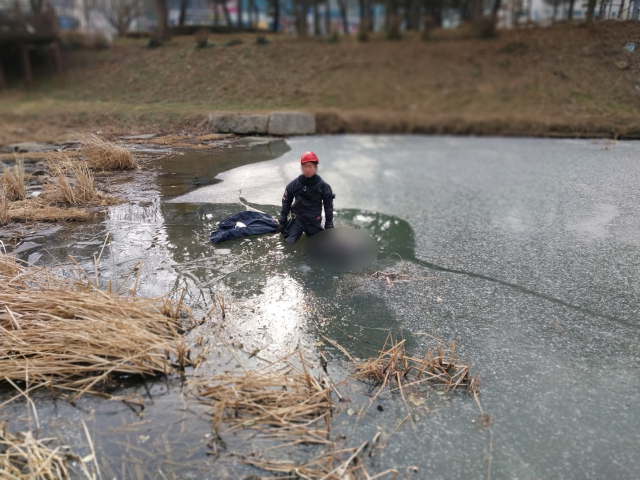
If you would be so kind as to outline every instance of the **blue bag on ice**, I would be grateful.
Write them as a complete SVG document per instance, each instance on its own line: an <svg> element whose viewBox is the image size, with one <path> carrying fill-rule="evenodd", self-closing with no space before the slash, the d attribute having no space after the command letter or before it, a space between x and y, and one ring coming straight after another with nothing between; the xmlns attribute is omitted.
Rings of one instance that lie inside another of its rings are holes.
<svg viewBox="0 0 640 480"><path fill-rule="evenodd" d="M217 230L213 231L210 236L210 240L217 244L225 241L244 237L252 235L268 233L274 233L278 231L279 225L273 217L267 214L253 211L243 211L227 218L220 222Z"/></svg>

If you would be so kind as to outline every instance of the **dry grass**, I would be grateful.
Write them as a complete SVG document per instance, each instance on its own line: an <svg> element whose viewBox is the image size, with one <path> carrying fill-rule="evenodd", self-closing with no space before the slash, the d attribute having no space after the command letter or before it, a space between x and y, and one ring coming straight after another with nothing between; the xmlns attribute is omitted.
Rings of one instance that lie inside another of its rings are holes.
<svg viewBox="0 0 640 480"><path fill-rule="evenodd" d="M17 276L22 270L14 256L7 255L3 253L0 254L0 274L4 278L13 278Z"/></svg>
<svg viewBox="0 0 640 480"><path fill-rule="evenodd" d="M293 436L305 436L310 443L325 443L329 432L331 403L330 389L308 374L306 364L300 352L296 351L293 355L298 354L302 362L301 369L288 364L283 365L284 358L266 368L255 371L239 370L193 380L190 386L199 401L209 406L208 413L212 416L214 429L218 434L231 432L243 428L256 429L268 434L274 434L273 428L278 430L278 435ZM222 432L222 425L227 425L227 429Z"/></svg>
<svg viewBox="0 0 640 480"><path fill-rule="evenodd" d="M72 478L85 478L89 480L94 480L100 477L99 469L92 441L85 423L81 422L92 453L83 459L71 452L68 447L59 445L52 449L50 445L55 444L57 439L53 438L39 438L40 432L40 425L35 404L29 396L29 389L23 390L13 384L19 394L27 403L29 430L15 434L8 430L6 421L0 422L0 478L4 480L66 480ZM69 459L77 461L78 467L70 470ZM32 426L33 422L36 428L33 432ZM31 409L35 417L31 418Z"/></svg>
<svg viewBox="0 0 640 480"><path fill-rule="evenodd" d="M0 478L9 480L13 479L18 480L65 480L71 478L67 466L66 456L61 447L50 448L49 444L53 442L54 438L39 439L31 432L21 433L14 435L7 431L5 421L0 426Z"/></svg>
<svg viewBox="0 0 640 480"><path fill-rule="evenodd" d="M0 225L5 225L10 221L9 210L9 201L5 193L4 186L0 190Z"/></svg>
<svg viewBox="0 0 640 480"><path fill-rule="evenodd" d="M396 340L390 332L378 356L354 363L355 378L373 381L377 385L385 386L394 383L399 390L411 385L426 384L438 387L444 387L447 391L459 388L473 389L474 381L470 376L470 364L455 355L459 348L455 342L447 343L440 339L433 337L428 337L426 351L420 356L410 355L405 349L406 340Z"/></svg>
<svg viewBox="0 0 640 480"><path fill-rule="evenodd" d="M16 202L8 203L5 217L6 221L2 222L2 203L0 200L0 222L7 223L11 221L32 223L82 221L88 220L91 216L90 212L76 208L64 208L49 204L41 199L36 198Z"/></svg>
<svg viewBox="0 0 640 480"><path fill-rule="evenodd" d="M106 141L95 135L90 135L84 139L81 151L85 157L88 165L91 169L98 171L127 170L138 168L138 164L130 151L125 148Z"/></svg>
<svg viewBox="0 0 640 480"><path fill-rule="evenodd" d="M105 291L98 288L98 278L92 279L81 268L57 271L20 264L1 253L0 267L14 276L4 277L0 287L0 330L3 340L0 346L0 369L4 382L29 380L31 384L75 391L75 398L104 384L112 374L155 375L168 373L189 364L187 347L180 334L179 313L184 310L180 301L176 303L165 297L152 299L134 296L137 283L130 289L123 287L114 288L110 281ZM133 278L133 271L125 280Z"/></svg>
<svg viewBox="0 0 640 480"><path fill-rule="evenodd" d="M0 224L4 225L12 221L17 222L46 222L83 221L90 218L91 214L83 209L73 207L105 206L118 203L119 199L101 192L96 188L94 178L86 163L72 160L65 152L48 153L46 157L49 174L45 181L44 191L39 197L25 199L25 176L22 161L18 159L13 169L6 169L0 182L0 193L9 192L0 196Z"/></svg>
<svg viewBox="0 0 640 480"><path fill-rule="evenodd" d="M10 201L22 200L26 197L25 178L25 173L23 159L15 157L16 164L11 168L5 167L1 178L0 179L0 189L2 192L4 197Z"/></svg>
<svg viewBox="0 0 640 480"><path fill-rule="evenodd" d="M208 413L212 416L215 435L212 445L215 453L219 450L217 444L225 445L221 435L244 429L256 430L258 436L280 442L265 449L242 456L243 462L274 474L287 476L281 478L299 478L333 480L351 479L355 480L381 478L396 471L390 470L371 477L366 471L359 456L370 443L366 442L358 448L338 448L335 442L330 439L332 410L335 406L331 397L331 389L335 388L328 379L320 380L309 374L309 367L299 350L298 350L256 371L239 370L193 380L189 386L200 402L209 406ZM265 453L300 444L324 446L323 453L304 464L262 458ZM296 366L290 362L291 358L300 359L300 364Z"/></svg>
<svg viewBox="0 0 640 480"><path fill-rule="evenodd" d="M394 480L399 472L393 468L372 476L367 471L360 457L368 446L369 442L365 442L359 447L338 449L334 443L324 453L304 464L296 464L284 461L275 461L259 459L245 459L244 462L277 475L281 478L294 478L320 480L373 480L383 478Z"/></svg>
<svg viewBox="0 0 640 480"><path fill-rule="evenodd" d="M108 205L118 202L115 198L107 195L96 189L94 178L86 163L75 162L65 157L60 158L50 158L47 163L50 175L41 198L51 204L57 205L84 206Z"/></svg>

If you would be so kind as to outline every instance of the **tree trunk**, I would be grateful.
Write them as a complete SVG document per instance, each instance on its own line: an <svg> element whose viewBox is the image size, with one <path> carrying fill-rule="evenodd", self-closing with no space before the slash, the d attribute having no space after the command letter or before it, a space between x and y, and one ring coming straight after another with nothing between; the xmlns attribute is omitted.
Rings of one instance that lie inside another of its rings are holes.
<svg viewBox="0 0 640 480"><path fill-rule="evenodd" d="M359 15L360 25L364 25L367 19L366 17L366 13L367 9L365 0L359 0L358 4L359 6Z"/></svg>
<svg viewBox="0 0 640 480"><path fill-rule="evenodd" d="M587 11L587 15L586 17L587 23L592 23L594 19L594 14L596 2L596 0L588 0Z"/></svg>
<svg viewBox="0 0 640 480"><path fill-rule="evenodd" d="M168 15L168 11L167 0L155 0L156 9L157 15L157 21L156 32L158 40L169 40Z"/></svg>
<svg viewBox="0 0 640 480"><path fill-rule="evenodd" d="M321 33L320 28L319 7L319 0L313 0L313 13L314 35L318 37Z"/></svg>
<svg viewBox="0 0 640 480"><path fill-rule="evenodd" d="M32 13L36 14L42 13L44 2L43 0L30 0L30 2Z"/></svg>
<svg viewBox="0 0 640 480"><path fill-rule="evenodd" d="M338 0L338 4L342 20L344 33L346 35L350 34L349 33L348 15L347 10L347 0Z"/></svg>
<svg viewBox="0 0 640 480"><path fill-rule="evenodd" d="M184 25L186 18L187 4L187 0L180 0L180 6L179 20L178 22L180 26Z"/></svg>
<svg viewBox="0 0 640 480"><path fill-rule="evenodd" d="M552 23L554 23L556 22L557 12L558 8L559 0L554 0L553 4Z"/></svg>
<svg viewBox="0 0 640 480"><path fill-rule="evenodd" d="M273 25L272 30L277 33L279 31L280 23L280 0L274 0L273 9Z"/></svg>
<svg viewBox="0 0 640 480"><path fill-rule="evenodd" d="M573 18L573 13L575 2L575 0L569 0L569 6L568 15L567 17L570 22Z"/></svg>
<svg viewBox="0 0 640 480"><path fill-rule="evenodd" d="M433 26L442 27L442 0L423 0L423 5L424 15L431 18L434 25L431 25L431 29ZM427 27L425 24L425 28Z"/></svg>
<svg viewBox="0 0 640 480"><path fill-rule="evenodd" d="M228 9L227 4L225 0L222 0L221 4L222 6L225 19L225 22L227 26L232 26L232 23L229 10Z"/></svg>
<svg viewBox="0 0 640 480"><path fill-rule="evenodd" d="M625 3L625 0L621 0L621 2L617 17L618 19L622 19L623 12Z"/></svg>
<svg viewBox="0 0 640 480"><path fill-rule="evenodd" d="M599 20L602 20L603 17L606 4L605 5L605 0L601 0L600 2L599 15Z"/></svg>
<svg viewBox="0 0 640 480"><path fill-rule="evenodd" d="M407 30L411 30L412 28L411 4L411 0L405 0L404 5L404 15L405 27Z"/></svg>
<svg viewBox="0 0 640 480"><path fill-rule="evenodd" d="M237 0L237 25L239 29L243 29L243 6L242 1L244 0Z"/></svg>
<svg viewBox="0 0 640 480"><path fill-rule="evenodd" d="M461 4L460 5L460 18L467 21L471 19L471 16L469 12L470 10L469 6L470 0L462 0Z"/></svg>
<svg viewBox="0 0 640 480"><path fill-rule="evenodd" d="M294 0L296 24L297 33L299 37L306 37L308 33L307 26L306 11L307 13L307 5L306 0Z"/></svg>
<svg viewBox="0 0 640 480"><path fill-rule="evenodd" d="M498 14L500 10L501 6L501 0L494 0L492 7L491 18L495 25L498 21Z"/></svg>
<svg viewBox="0 0 640 480"><path fill-rule="evenodd" d="M324 23L325 21L325 34L328 35L330 34L331 26L331 21L330 4L329 0L325 0Z"/></svg>
<svg viewBox="0 0 640 480"><path fill-rule="evenodd" d="M376 9L375 5L371 4L374 2L370 2L368 6L368 12L367 12L369 23L368 23L370 31L372 32L375 30L376 20Z"/></svg>
<svg viewBox="0 0 640 480"><path fill-rule="evenodd" d="M473 7L473 20L474 22L478 22L482 19L483 13L483 0L474 0Z"/></svg>

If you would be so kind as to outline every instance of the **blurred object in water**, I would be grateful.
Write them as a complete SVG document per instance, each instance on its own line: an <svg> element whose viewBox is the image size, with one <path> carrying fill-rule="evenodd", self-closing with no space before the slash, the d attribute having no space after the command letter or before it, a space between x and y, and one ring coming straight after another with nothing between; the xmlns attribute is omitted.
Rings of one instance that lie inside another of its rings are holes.
<svg viewBox="0 0 640 480"><path fill-rule="evenodd" d="M378 251L378 245L375 239L364 230L355 229L342 227L324 230L310 237L306 245L305 252L310 261L316 266L327 270L343 272L363 269L371 264L376 258Z"/></svg>

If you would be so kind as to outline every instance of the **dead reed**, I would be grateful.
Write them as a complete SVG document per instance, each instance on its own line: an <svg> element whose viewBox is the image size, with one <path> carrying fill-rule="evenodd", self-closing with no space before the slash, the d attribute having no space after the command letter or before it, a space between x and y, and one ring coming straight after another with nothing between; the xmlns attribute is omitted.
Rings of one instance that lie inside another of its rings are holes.
<svg viewBox="0 0 640 480"><path fill-rule="evenodd" d="M9 212L9 201L6 195L4 185L0 189L0 225L4 225L9 223L10 219Z"/></svg>
<svg viewBox="0 0 640 480"><path fill-rule="evenodd" d="M52 449L49 445L55 439L37 439L31 432L21 433L14 435L7 431L5 421L0 426L0 478L4 479L27 480L65 480L70 478L65 455L60 446Z"/></svg>
<svg viewBox="0 0 640 480"><path fill-rule="evenodd" d="M334 443L329 446L324 453L304 464L296 464L289 462L247 458L244 462L276 475L280 478L286 478L322 480L373 480L381 478L395 479L398 474L398 470L390 469L372 476L367 471L362 461L361 457L369 445L369 442L365 442L357 448L345 448L339 449Z"/></svg>
<svg viewBox="0 0 640 480"><path fill-rule="evenodd" d="M74 391L74 399L105 384L113 374L150 375L165 374L190 364L187 347L180 334L179 313L184 310L181 301L174 302L167 297L145 298L135 296L137 278L133 287L125 288L124 283L115 289L110 281L105 291L98 288L98 278L92 279L80 267L59 271L20 264L5 254L0 254L0 266L3 276L0 286L0 337L0 369L2 382L29 381L31 385ZM125 280L136 278L132 271Z"/></svg>
<svg viewBox="0 0 640 480"><path fill-rule="evenodd" d="M392 383L400 390L412 385L425 384L440 387L450 391L459 388L473 389L474 383L470 375L470 364L456 356L458 348L456 341L448 343L436 337L428 336L426 351L417 357L408 353L405 348L406 340L397 340L390 332L387 336L384 344L378 356L362 361L356 362L354 366L354 373L356 378L370 380L381 388Z"/></svg>
<svg viewBox="0 0 640 480"><path fill-rule="evenodd" d="M35 404L28 394L29 389L22 390L14 384L20 396L27 400L29 430L25 432L12 433L8 430L6 421L0 422L0 478L4 480L66 480L72 478L85 478L89 480L100 478L100 473L92 441L85 423L82 421L86 438L91 449L91 454L82 458L72 453L68 447L59 445L54 448L50 446L56 442L56 438L48 438L40 439L40 425ZM77 460L77 467L70 470L68 460ZM36 430L32 431L32 420L35 421ZM32 409L34 417L31 416Z"/></svg>
<svg viewBox="0 0 640 480"><path fill-rule="evenodd" d="M106 141L96 135L92 135L85 138L81 150L86 159L88 166L92 169L98 171L125 170L138 168L138 164L130 151L127 149Z"/></svg>
<svg viewBox="0 0 640 480"><path fill-rule="evenodd" d="M207 411L213 420L213 429L218 435L244 428L260 430L263 434L290 437L304 436L308 443L325 443L330 429L331 400L329 387L321 383L307 372L306 363L300 352L297 351L287 357L298 354L303 366L297 367L287 364L282 369L284 358L266 368L255 371L239 370L197 379L191 382L191 389L199 401L209 406ZM227 426L223 433L222 426Z"/></svg>
<svg viewBox="0 0 640 480"><path fill-rule="evenodd" d="M0 199L0 223L7 223L11 221L18 222L28 222L35 223L46 222L81 221L88 220L91 216L89 212L75 208L65 208L49 204L42 199L36 198L21 201L8 203L4 207L6 210L3 216L3 205Z"/></svg>
<svg viewBox="0 0 640 480"><path fill-rule="evenodd" d="M22 200L26 196L24 164L22 158L15 157L16 164L11 168L5 166L3 172L2 177L0 177L0 188L5 198L10 201Z"/></svg>
<svg viewBox="0 0 640 480"><path fill-rule="evenodd" d="M75 206L85 206L106 205L116 203L116 199L103 193L96 189L94 178L87 165L83 163L71 160L66 157L49 158L47 164L50 175L41 198L51 204Z"/></svg>

